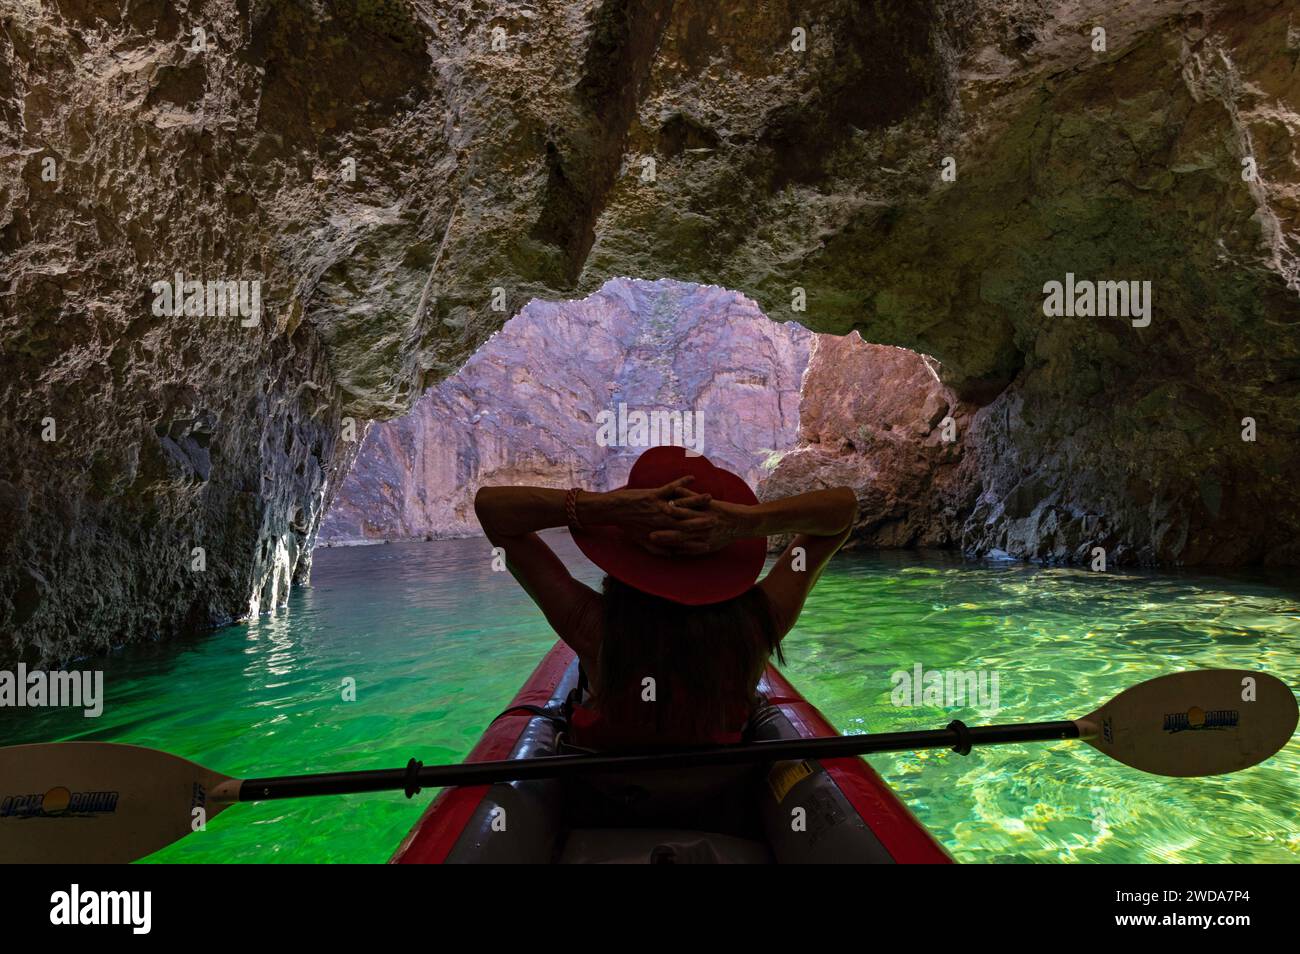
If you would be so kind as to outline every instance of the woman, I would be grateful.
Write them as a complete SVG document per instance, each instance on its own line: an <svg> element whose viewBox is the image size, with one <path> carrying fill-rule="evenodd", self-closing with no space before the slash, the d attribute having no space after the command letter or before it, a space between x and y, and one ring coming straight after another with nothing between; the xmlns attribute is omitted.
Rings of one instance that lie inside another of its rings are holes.
<svg viewBox="0 0 1300 954"><path fill-rule="evenodd" d="M855 495L847 488L823 490L760 504L743 479L677 447L655 447L640 455L624 488L605 493L532 487L483 487L475 498L476 513L490 542L503 550L508 568L538 606L561 639L573 649L590 681L590 697L571 716L571 741L578 746L603 749L738 741L756 701L756 687L768 660L795 623L825 564L846 539L856 514ZM607 574L600 594L575 579L536 531L568 525L581 550ZM796 534L771 571L759 582L769 534Z"/></svg>

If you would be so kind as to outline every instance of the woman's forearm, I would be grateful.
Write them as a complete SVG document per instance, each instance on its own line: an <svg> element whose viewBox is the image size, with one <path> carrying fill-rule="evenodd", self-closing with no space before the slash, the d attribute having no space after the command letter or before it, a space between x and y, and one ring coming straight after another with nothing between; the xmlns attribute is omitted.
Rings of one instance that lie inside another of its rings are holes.
<svg viewBox="0 0 1300 954"><path fill-rule="evenodd" d="M487 536L516 536L554 527L564 526L568 523L565 508L566 490L527 486L484 486L476 493L474 504L476 514Z"/></svg>
<svg viewBox="0 0 1300 954"><path fill-rule="evenodd" d="M816 536L837 536L851 527L856 516L857 508L856 496L850 488L840 487L811 492L762 503L749 508L747 516L750 535L761 536L800 533Z"/></svg>
<svg viewBox="0 0 1300 954"><path fill-rule="evenodd" d="M567 490L527 486L484 486L478 491L475 498L475 511L487 536L514 536L568 525L568 515L566 511ZM580 524L592 526L619 522L620 512L613 494L580 490L576 500L576 512Z"/></svg>

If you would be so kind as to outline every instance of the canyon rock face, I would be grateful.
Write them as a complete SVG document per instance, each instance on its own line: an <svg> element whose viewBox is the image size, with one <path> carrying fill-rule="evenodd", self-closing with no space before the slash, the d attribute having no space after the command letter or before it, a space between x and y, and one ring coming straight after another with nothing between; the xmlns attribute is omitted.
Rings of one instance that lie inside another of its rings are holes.
<svg viewBox="0 0 1300 954"><path fill-rule="evenodd" d="M508 322L457 373L423 395L408 415L370 427L357 460L330 505L317 536L321 543L469 535L481 532L473 511L473 496L483 484L506 483L605 490L624 485L634 459L650 444L679 442L758 485L774 456L794 445L799 418L800 388L813 335L794 323L774 324L744 297L717 287L621 280L611 280L598 293L578 302L533 302ZM636 429L638 411L664 423L641 434ZM619 443L620 408L623 420L632 422Z"/></svg>
<svg viewBox="0 0 1300 954"><path fill-rule="evenodd" d="M860 508L850 544L881 547L951 547L962 542L962 518L969 510L970 480L961 470L963 442L974 409L941 383L934 361L906 349L864 343L856 333L844 336L817 335L803 386L797 447L784 455L760 488L760 498L770 499L824 487L847 486L854 488Z"/></svg>
<svg viewBox="0 0 1300 954"><path fill-rule="evenodd" d="M1065 560L1102 545L1120 562L1297 562L1300 492L1292 476L1300 430L1300 264L1300 24L1288 0L923 0L919 2L559 0L482 4L425 0L72 0L56 5L0 0L0 444L0 646L44 661L195 629L275 605L304 573L324 503L345 471L355 422L393 418L457 368L528 300L581 297L618 275L715 283L751 296L770 317L934 355L953 394L978 405L961 454L973 494L961 537L971 551ZM1152 318L1044 316L1045 282L1085 279L1151 281ZM155 314L153 285L180 272L186 281L260 281L263 307L254 325L209 313Z"/></svg>

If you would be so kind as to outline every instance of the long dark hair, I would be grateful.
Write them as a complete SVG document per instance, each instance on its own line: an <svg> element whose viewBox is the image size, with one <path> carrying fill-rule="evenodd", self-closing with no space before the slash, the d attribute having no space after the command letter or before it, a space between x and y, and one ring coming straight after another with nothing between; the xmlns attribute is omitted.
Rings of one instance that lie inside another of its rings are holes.
<svg viewBox="0 0 1300 954"><path fill-rule="evenodd" d="M604 630L595 677L595 702L602 715L613 724L652 730L667 736L705 740L714 733L738 729L737 716L754 703L756 685L771 655L785 663L767 595L757 586L726 602L691 607L648 594L607 575L603 585ZM643 701L645 678L654 678L655 702Z"/></svg>

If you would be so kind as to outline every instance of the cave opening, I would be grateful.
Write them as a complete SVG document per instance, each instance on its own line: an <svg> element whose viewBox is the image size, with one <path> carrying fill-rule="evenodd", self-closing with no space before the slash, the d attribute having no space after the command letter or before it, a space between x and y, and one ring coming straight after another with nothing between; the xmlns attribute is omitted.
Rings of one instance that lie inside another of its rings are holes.
<svg viewBox="0 0 1300 954"><path fill-rule="evenodd" d="M864 342L856 331L844 336L811 332L795 321L772 321L745 295L718 286L676 281L613 278L585 299L562 301L533 300L478 349L456 373L424 392L406 415L369 425L354 463L333 493L319 528L318 547L465 537L481 534L472 503L483 484L527 484L609 490L624 484L633 461L648 446L672 443L741 475L762 499L833 485L851 485L862 506L853 544L882 547L949 546L958 543L958 529L945 522L945 491L960 460L960 436L970 412L941 381L936 360L907 349Z"/></svg>

